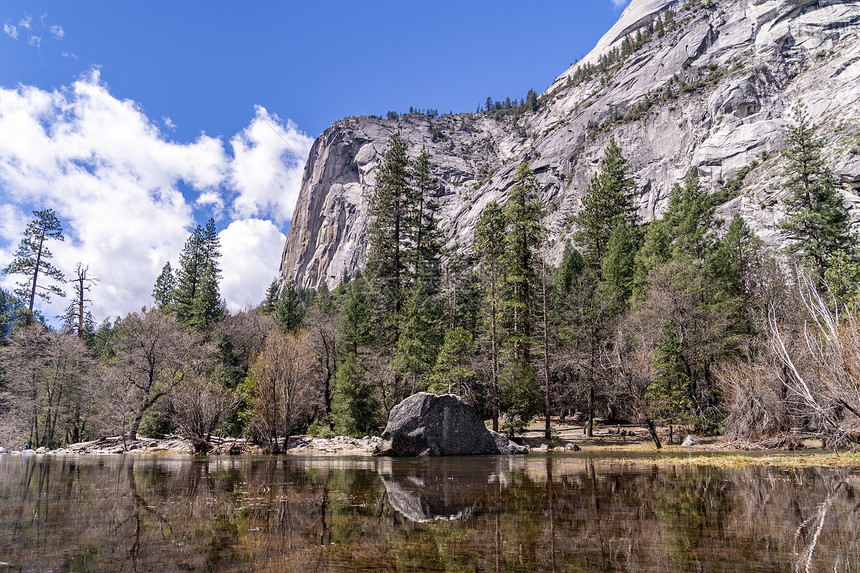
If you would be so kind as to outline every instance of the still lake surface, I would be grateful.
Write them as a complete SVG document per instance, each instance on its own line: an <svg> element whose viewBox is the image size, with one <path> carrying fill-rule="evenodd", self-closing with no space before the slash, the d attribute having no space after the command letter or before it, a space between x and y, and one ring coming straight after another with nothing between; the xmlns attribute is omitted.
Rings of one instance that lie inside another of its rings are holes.
<svg viewBox="0 0 860 573"><path fill-rule="evenodd" d="M0 455L0 571L410 571L860 571L860 468L803 468L750 467L730 470L699 466L656 466L645 457L631 463L611 458L561 454L470 458L400 459L357 457L146 457L124 456L74 457Z"/></svg>

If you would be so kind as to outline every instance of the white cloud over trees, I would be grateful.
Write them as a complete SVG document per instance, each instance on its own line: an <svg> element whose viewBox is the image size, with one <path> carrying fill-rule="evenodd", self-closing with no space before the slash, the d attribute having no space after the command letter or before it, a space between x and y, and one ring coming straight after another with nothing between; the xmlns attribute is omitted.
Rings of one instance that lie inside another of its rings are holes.
<svg viewBox="0 0 860 573"><path fill-rule="evenodd" d="M10 260L34 209L54 208L63 223L66 241L52 245L55 264L70 277L78 260L88 266L99 282L92 293L95 318L121 315L151 303L151 288L165 261L176 260L186 238L197 222L212 216L220 220L223 261L222 295L233 310L259 301L278 267L284 237L282 231L292 215L304 163L313 140L295 126L258 106L248 126L229 140L229 147L220 139L202 134L192 142L173 142L160 126L166 124L148 118L136 102L114 98L96 70L56 92L25 86L0 90L0 263ZM49 318L61 313L67 301L56 300L42 312ZM0 286L10 290L18 277L0 276Z"/></svg>

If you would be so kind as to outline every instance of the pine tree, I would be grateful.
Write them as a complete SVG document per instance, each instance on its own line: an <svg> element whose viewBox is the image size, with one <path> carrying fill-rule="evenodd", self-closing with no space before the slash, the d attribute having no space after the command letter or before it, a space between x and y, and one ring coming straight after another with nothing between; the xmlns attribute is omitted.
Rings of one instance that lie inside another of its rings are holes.
<svg viewBox="0 0 860 573"><path fill-rule="evenodd" d="M0 346L4 346L8 343L12 333L14 323L20 317L20 302L11 294L0 288Z"/></svg>
<svg viewBox="0 0 860 573"><path fill-rule="evenodd" d="M366 290L366 283L364 278L356 278L345 285L346 290L345 299L338 316L338 326L342 342L341 347L345 352L358 356L361 351L372 339L370 312Z"/></svg>
<svg viewBox="0 0 860 573"><path fill-rule="evenodd" d="M50 301L50 294L65 297L64 292L56 285L45 286L39 283L40 275L64 283L64 274L51 263L52 254L46 243L51 239L63 241L62 227L53 209L34 211L35 219L29 223L11 263L2 270L4 274L20 274L26 277L25 281L17 284L19 288L15 291L16 296L28 305L25 313L27 326L31 326L34 313L34 303L37 296L46 302Z"/></svg>
<svg viewBox="0 0 860 573"><path fill-rule="evenodd" d="M644 296L647 288L649 273L671 259L671 238L662 220L654 220L647 225L644 242L636 254L634 260L633 292L635 296L640 297Z"/></svg>
<svg viewBox="0 0 860 573"><path fill-rule="evenodd" d="M408 395L426 389L426 377L434 365L443 336L440 319L441 315L437 306L432 301L429 290L425 288L422 282L418 281L410 290L398 326L399 332L395 365L399 372L405 376L409 384Z"/></svg>
<svg viewBox="0 0 860 573"><path fill-rule="evenodd" d="M260 308L262 312L269 314L273 313L280 297L280 291L277 279L274 279L270 284L266 292L264 301L261 303Z"/></svg>
<svg viewBox="0 0 860 573"><path fill-rule="evenodd" d="M505 309L510 330L513 358L529 362L532 331L532 317L530 311L534 301L534 290L537 283L537 263L536 254L541 245L544 231L540 221L543 215L542 208L537 197L537 183L531 170L526 163L522 163L516 172L510 198L505 207L506 228L504 260L506 272L506 286Z"/></svg>
<svg viewBox="0 0 860 573"><path fill-rule="evenodd" d="M529 89L524 103L525 107L528 111L537 111L539 106L537 95L533 89Z"/></svg>
<svg viewBox="0 0 860 573"><path fill-rule="evenodd" d="M691 168L686 175L683 186L676 184L669 198L668 208L662 219L662 223L672 243L671 256L674 260L683 258L704 261L712 255L717 243L717 230L722 226L722 221L716 218L714 205L710 193L701 187L695 168Z"/></svg>
<svg viewBox="0 0 860 573"><path fill-rule="evenodd" d="M613 229L619 226L635 227L639 221L633 193L635 188L635 182L628 174L629 164L622 154L621 149L613 138L606 150L597 174L591 179L584 198L582 209L576 217L577 231L573 238L582 246L585 260L589 267L598 271Z"/></svg>
<svg viewBox="0 0 860 573"><path fill-rule="evenodd" d="M505 253L506 219L503 210L496 201L492 201L485 206L477 222L475 238L475 247L489 273L489 297L491 328L491 354L492 366L491 377L493 408L492 422L494 431L498 431L498 422L500 411L498 375L498 353L499 347L497 318L498 306L498 282L501 277L500 267Z"/></svg>
<svg viewBox="0 0 860 573"><path fill-rule="evenodd" d="M365 373L356 354L350 352L339 366L335 378L335 388L332 399L332 417L335 431L340 434L359 436L377 432L381 418L381 407L374 384L366 379Z"/></svg>
<svg viewBox="0 0 860 573"><path fill-rule="evenodd" d="M556 293L563 295L569 294L574 283L574 279L582 273L585 264L582 255L567 241L559 267L554 277L553 286Z"/></svg>
<svg viewBox="0 0 860 573"><path fill-rule="evenodd" d="M673 424L688 424L691 420L691 410L693 406L692 393L692 384L688 366L685 362L680 341L667 323L663 328L661 334L661 340L655 351L653 369L652 382L648 389L648 396L650 413L654 418L663 419L670 427L670 444Z"/></svg>
<svg viewBox="0 0 860 573"><path fill-rule="evenodd" d="M301 324L304 314L299 294L296 289L293 277L290 277L282 292L280 297L274 308L273 317L278 324L288 331L295 332Z"/></svg>
<svg viewBox="0 0 860 573"><path fill-rule="evenodd" d="M160 274L157 278L153 290L152 295L155 302L155 306L159 308L170 308L172 303L172 298L176 284L171 265L169 261L164 265Z"/></svg>
<svg viewBox="0 0 860 573"><path fill-rule="evenodd" d="M396 343L396 317L400 312L403 302L408 260L403 251L408 227L407 207L411 193L406 145L396 132L390 139L380 168L375 192L370 205L371 222L368 227L368 249L366 267L369 282L374 292L377 307L375 311L381 332L392 332Z"/></svg>
<svg viewBox="0 0 860 573"><path fill-rule="evenodd" d="M841 252L853 256L854 237L850 231L850 217L831 171L826 166L822 153L825 142L816 136L817 127L812 125L803 105L798 105L794 111L794 123L788 129L784 154L788 164L784 173L786 180L784 187L788 194L784 201L788 215L777 224L789 240L787 249L814 272L821 281L837 254Z"/></svg>
<svg viewBox="0 0 860 573"><path fill-rule="evenodd" d="M179 321L203 329L219 318L224 306L219 296L218 282L221 277L218 262L220 255L220 241L217 235L213 219L209 219L205 227L197 226L186 242L180 257L180 263L171 297L172 309Z"/></svg>
<svg viewBox="0 0 860 573"><path fill-rule="evenodd" d="M635 266L634 262L637 249L637 245L632 236L632 229L622 225L614 228L607 245L605 254L601 260L600 273L602 279L598 287L599 295L604 298L609 309L614 313L619 313L625 308L633 291L634 270Z"/></svg>
<svg viewBox="0 0 860 573"><path fill-rule="evenodd" d="M221 299L218 286L218 280L219 276L214 262L210 260L204 268L199 282L198 291L192 305L192 315L189 324L200 330L206 330L221 319L225 306Z"/></svg>
<svg viewBox="0 0 860 573"><path fill-rule="evenodd" d="M453 393L463 396L468 388L472 385L477 377L477 373L471 366L471 362L475 349L473 334L461 327L456 328L445 332L443 343L438 353L433 371L431 390L437 393Z"/></svg>
<svg viewBox="0 0 860 573"><path fill-rule="evenodd" d="M411 272L413 279L422 281L430 293L434 293L438 290L441 279L441 233L437 224L439 205L437 201L438 193L438 183L432 176L429 155L425 148L416 160L412 172L412 182L407 235L412 251Z"/></svg>

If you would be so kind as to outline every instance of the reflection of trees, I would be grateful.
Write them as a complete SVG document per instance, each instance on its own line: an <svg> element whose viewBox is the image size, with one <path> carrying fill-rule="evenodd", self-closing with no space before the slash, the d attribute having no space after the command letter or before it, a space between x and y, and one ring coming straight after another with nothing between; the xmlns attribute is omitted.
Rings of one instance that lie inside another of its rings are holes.
<svg viewBox="0 0 860 573"><path fill-rule="evenodd" d="M560 456L531 456L511 459L419 460L403 464L379 459L284 458L264 459L31 458L0 462L0 555L15 569L120 571L169 570L267 571L344 569L391 570L435 569L445 571L735 570L753 562L760 571L857 570L860 551L860 507L857 503L860 478L849 469L806 469L794 471L757 467L726 471L712 468L664 468ZM441 510L449 519L415 523L399 513L391 502L391 482L419 499L418 507L428 515Z"/></svg>

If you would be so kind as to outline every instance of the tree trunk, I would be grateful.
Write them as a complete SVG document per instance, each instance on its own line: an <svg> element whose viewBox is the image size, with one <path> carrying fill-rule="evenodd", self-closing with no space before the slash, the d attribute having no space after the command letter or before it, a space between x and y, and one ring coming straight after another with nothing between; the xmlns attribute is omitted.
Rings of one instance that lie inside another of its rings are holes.
<svg viewBox="0 0 860 573"><path fill-rule="evenodd" d="M593 437L594 407L594 383L592 378L590 385L589 391L588 404L588 412L587 435L589 437Z"/></svg>
<svg viewBox="0 0 860 573"><path fill-rule="evenodd" d="M493 403L493 418L492 423L493 427L493 431L498 432L499 428L499 404L498 381L497 329L496 320L495 275L495 261L494 254L491 252L491 311L492 333L492 381Z"/></svg>
<svg viewBox="0 0 860 573"><path fill-rule="evenodd" d="M31 290L28 313L26 319L26 326L31 326L32 322L33 311L35 295L36 295L37 281L44 241L44 233L40 238L39 249L38 249Z"/></svg>
<svg viewBox="0 0 860 573"><path fill-rule="evenodd" d="M545 377L545 439L550 440L552 436L551 434L550 413L551 406L550 395L550 382L549 359L548 336L547 302L546 289L545 264L545 260L542 259L542 304L544 359Z"/></svg>
<svg viewBox="0 0 860 573"><path fill-rule="evenodd" d="M658 435L653 421L651 418L646 418L646 424L651 438L655 445L657 449L663 449Z"/></svg>

